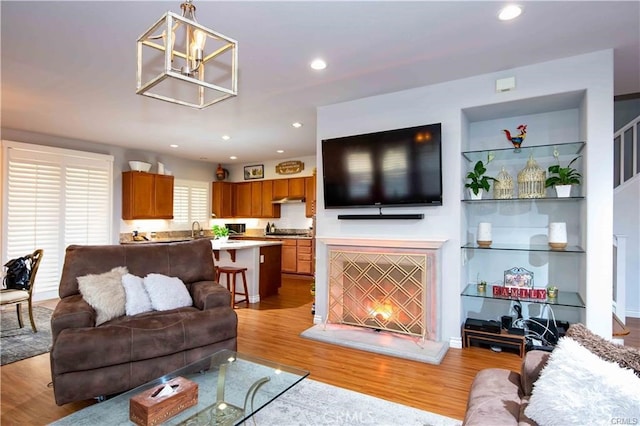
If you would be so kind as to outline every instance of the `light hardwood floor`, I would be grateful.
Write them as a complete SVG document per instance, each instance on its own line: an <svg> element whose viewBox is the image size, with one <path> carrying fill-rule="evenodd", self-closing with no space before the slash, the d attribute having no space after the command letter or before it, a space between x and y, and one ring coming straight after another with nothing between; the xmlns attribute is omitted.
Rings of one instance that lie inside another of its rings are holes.
<svg viewBox="0 0 640 426"><path fill-rule="evenodd" d="M238 351L309 370L312 379L459 419L463 418L470 384L476 373L483 368L495 367L519 370L521 359L513 353L496 353L482 348L450 349L440 365L432 365L345 348L301 338L299 334L312 325L311 303L308 280L286 277L279 296L269 298L248 308L236 309L239 318ZM85 401L58 407L53 400L52 389L47 385L51 381L48 353L1 367L1 425L44 425L95 402ZM640 320L632 320L630 324L631 334L624 339L626 343L640 348Z"/></svg>

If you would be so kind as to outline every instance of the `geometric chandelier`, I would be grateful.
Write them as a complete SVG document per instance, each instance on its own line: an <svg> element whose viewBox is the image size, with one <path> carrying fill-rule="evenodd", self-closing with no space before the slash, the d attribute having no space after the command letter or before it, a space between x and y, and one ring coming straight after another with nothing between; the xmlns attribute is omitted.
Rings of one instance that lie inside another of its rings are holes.
<svg viewBox="0 0 640 426"><path fill-rule="evenodd" d="M136 93L165 101L200 109L237 95L237 82L238 42L201 25L195 19L195 7L190 0L181 3L182 15L168 11L137 40L137 80Z"/></svg>

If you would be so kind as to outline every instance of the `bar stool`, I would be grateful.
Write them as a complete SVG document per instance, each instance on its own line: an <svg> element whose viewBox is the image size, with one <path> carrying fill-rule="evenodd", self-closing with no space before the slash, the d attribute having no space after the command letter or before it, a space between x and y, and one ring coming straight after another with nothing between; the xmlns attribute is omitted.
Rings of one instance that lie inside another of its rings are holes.
<svg viewBox="0 0 640 426"><path fill-rule="evenodd" d="M217 269L217 278L218 283L223 284L220 280L223 275L226 277L226 286L231 294L231 306L233 307L240 303L245 302L247 306L249 305L246 275L247 268L243 268L228 266L219 266ZM236 288L236 275L241 274L244 292L238 292ZM235 295L244 296L244 299L236 301Z"/></svg>

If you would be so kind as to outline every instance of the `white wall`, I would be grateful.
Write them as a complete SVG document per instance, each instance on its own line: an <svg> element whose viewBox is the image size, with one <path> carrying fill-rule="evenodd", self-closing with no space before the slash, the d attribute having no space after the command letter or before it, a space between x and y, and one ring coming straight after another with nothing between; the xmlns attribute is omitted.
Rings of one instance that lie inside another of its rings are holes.
<svg viewBox="0 0 640 426"><path fill-rule="evenodd" d="M424 208L395 208L394 213L425 213L425 219L416 221L341 221L336 218L345 210L324 210L322 180L322 159L318 157L318 173L316 234L320 237L381 237L425 240L447 238L442 255L441 335L444 340L459 338L462 312L460 292L462 288L460 239L461 223L462 174L460 157L462 133L467 131L461 109L579 90L586 90L582 133L587 141L584 185L587 193L586 260L586 325L600 335L611 338L612 264L612 211L613 201L611 136L613 125L613 51L607 50L519 68L318 108L317 153L321 152L322 139L439 122L442 123L443 159L443 206ZM327 261L326 248L319 244L317 248L316 283L316 313L324 319L327 309ZM503 93L495 93L495 80L511 76L516 78L517 90ZM365 209L361 213L377 213L377 209ZM499 132L495 138L504 138Z"/></svg>

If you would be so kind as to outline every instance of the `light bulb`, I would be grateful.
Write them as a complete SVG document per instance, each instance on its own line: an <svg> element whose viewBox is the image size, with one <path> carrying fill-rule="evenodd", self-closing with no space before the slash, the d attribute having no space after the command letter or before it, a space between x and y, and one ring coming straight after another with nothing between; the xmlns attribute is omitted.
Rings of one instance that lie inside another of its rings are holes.
<svg viewBox="0 0 640 426"><path fill-rule="evenodd" d="M170 48L171 56L171 60L173 63L174 49L176 37L176 27L175 25L172 29L171 34L172 34L171 39L171 44ZM167 32L165 29L162 34L163 43L164 43L165 49L169 48L167 46Z"/></svg>
<svg viewBox="0 0 640 426"><path fill-rule="evenodd" d="M203 58L203 54L206 41L207 35L204 31L198 29L194 30L190 47L191 52L191 56L194 61L194 69L198 67Z"/></svg>

